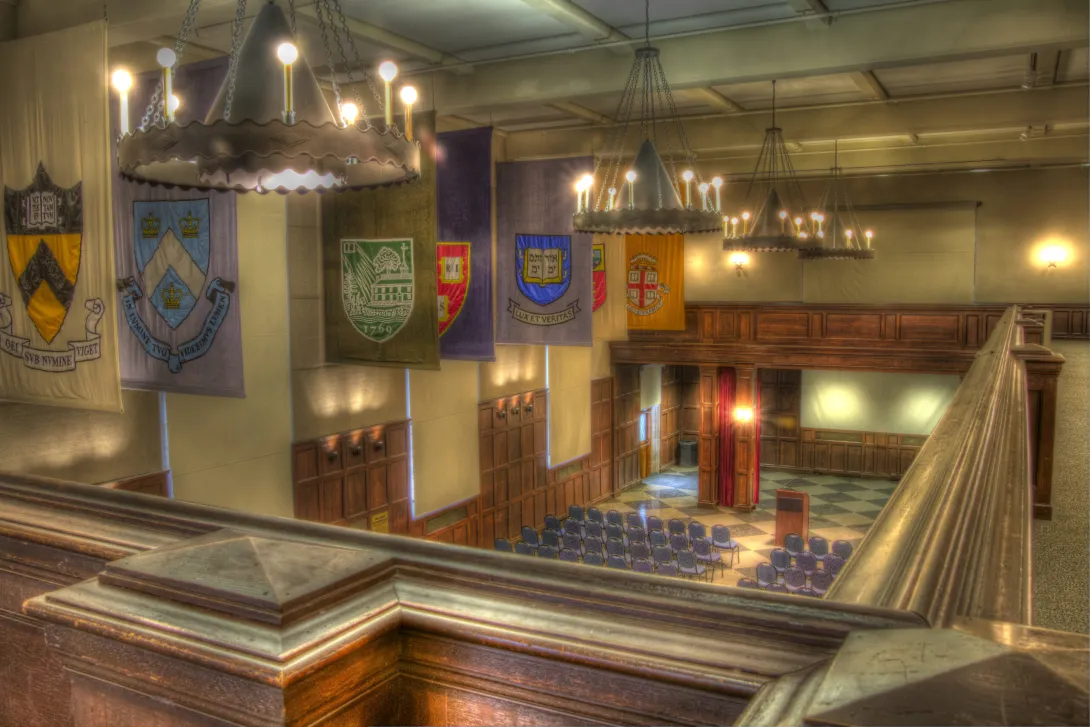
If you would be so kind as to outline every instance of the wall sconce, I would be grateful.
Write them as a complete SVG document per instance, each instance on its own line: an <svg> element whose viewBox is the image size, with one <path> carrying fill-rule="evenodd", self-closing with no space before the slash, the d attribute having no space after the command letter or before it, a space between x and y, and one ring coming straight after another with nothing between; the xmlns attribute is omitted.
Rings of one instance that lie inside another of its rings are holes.
<svg viewBox="0 0 1090 727"><path fill-rule="evenodd" d="M754 411L752 407L746 406L737 406L733 412L734 420L742 425L750 422L754 419Z"/></svg>
<svg viewBox="0 0 1090 727"><path fill-rule="evenodd" d="M730 254L729 258L729 262L735 266L736 272L739 277L744 274L744 268L750 261L749 255L745 252L739 251L735 251Z"/></svg>
<svg viewBox="0 0 1090 727"><path fill-rule="evenodd" d="M350 448L350 452L352 455L357 457L362 455L363 449L357 440Z"/></svg>
<svg viewBox="0 0 1090 727"><path fill-rule="evenodd" d="M382 437L383 430L382 427L375 427L370 432L370 436L372 441L373 449L377 451L384 449L385 443Z"/></svg>
<svg viewBox="0 0 1090 727"><path fill-rule="evenodd" d="M330 449L326 451L327 460L331 462L338 458L338 453L336 449Z"/></svg>
<svg viewBox="0 0 1090 727"><path fill-rule="evenodd" d="M497 417L502 420L507 418L506 417L506 412L503 408L499 408L498 410L497 408Z"/></svg>
<svg viewBox="0 0 1090 727"><path fill-rule="evenodd" d="M517 403L512 407L511 411L513 415L518 415L520 412L520 408Z"/></svg>
<svg viewBox="0 0 1090 727"><path fill-rule="evenodd" d="M1045 268L1057 268L1067 260L1068 256L1068 250L1065 246L1057 244L1047 244L1039 249L1037 256L1041 263L1045 264Z"/></svg>
<svg viewBox="0 0 1090 727"><path fill-rule="evenodd" d="M525 409L526 413L532 413L534 408L532 403L528 403L525 405Z"/></svg>

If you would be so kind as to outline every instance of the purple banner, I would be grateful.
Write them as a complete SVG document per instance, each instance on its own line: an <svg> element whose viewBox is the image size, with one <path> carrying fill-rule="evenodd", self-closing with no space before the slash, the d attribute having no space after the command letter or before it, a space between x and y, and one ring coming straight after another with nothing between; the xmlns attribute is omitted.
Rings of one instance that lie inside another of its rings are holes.
<svg viewBox="0 0 1090 727"><path fill-rule="evenodd" d="M440 358L495 361L493 328L491 271L492 223L491 194L492 152L492 127L438 133L437 146L437 275L439 303Z"/></svg>
<svg viewBox="0 0 1090 727"><path fill-rule="evenodd" d="M592 156L550 160L502 163L496 165L497 246L497 343L516 344L588 345L592 343L591 315L593 307L592 264L592 235L573 232L572 218L576 205L575 184L581 176L594 172Z"/></svg>
<svg viewBox="0 0 1090 727"><path fill-rule="evenodd" d="M122 387L232 397L245 397L239 314L236 193L179 189L141 184L122 179L113 158L113 207L119 326L118 340ZM228 69L225 57L178 67L173 86L181 102L176 118L181 123L204 118ZM136 75L130 97L130 129L137 129L158 81L159 73ZM113 133L119 134L119 104L115 93L111 105Z"/></svg>

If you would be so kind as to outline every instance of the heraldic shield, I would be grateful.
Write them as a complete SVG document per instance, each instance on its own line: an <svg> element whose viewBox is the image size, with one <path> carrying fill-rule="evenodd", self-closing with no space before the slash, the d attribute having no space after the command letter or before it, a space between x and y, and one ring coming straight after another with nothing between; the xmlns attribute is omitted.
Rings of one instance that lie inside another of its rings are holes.
<svg viewBox="0 0 1090 727"><path fill-rule="evenodd" d="M442 336L461 312L468 294L471 268L470 264L471 244L467 242L461 243L437 243L437 280L439 335Z"/></svg>
<svg viewBox="0 0 1090 727"><path fill-rule="evenodd" d="M564 235L526 235L518 234L516 238L516 279L519 290L531 301L540 306L551 304L563 296L570 286L571 280L571 237Z"/></svg>
<svg viewBox="0 0 1090 727"><path fill-rule="evenodd" d="M411 314L414 303L414 267L412 238L377 240L347 239L341 240L342 302L347 317L359 333L370 340L381 343L393 338L403 327Z"/></svg>
<svg viewBox="0 0 1090 727"><path fill-rule="evenodd" d="M44 340L51 343L62 327L74 296L80 267L82 240L82 186L79 182L72 188L64 189L52 183L43 165L39 164L34 179L26 189L15 190L5 187L5 218L9 261L29 317Z"/></svg>
<svg viewBox="0 0 1090 727"><path fill-rule="evenodd" d="M197 305L206 281L210 260L209 199L190 200L135 201L133 205L134 227L134 254L148 300L171 329L177 329L187 318Z"/></svg>

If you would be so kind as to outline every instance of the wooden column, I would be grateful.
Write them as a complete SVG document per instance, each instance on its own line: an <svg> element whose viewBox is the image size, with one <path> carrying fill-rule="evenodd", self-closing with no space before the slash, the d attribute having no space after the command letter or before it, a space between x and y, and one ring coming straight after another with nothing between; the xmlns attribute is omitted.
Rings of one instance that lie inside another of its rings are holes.
<svg viewBox="0 0 1090 727"><path fill-rule="evenodd" d="M719 423L718 418L718 366L701 366L699 373L699 392L698 501L702 504L718 504Z"/></svg>
<svg viewBox="0 0 1090 727"><path fill-rule="evenodd" d="M754 480L757 475L757 439L754 435L758 413L756 404L758 380L757 370L753 365L736 365L735 407L751 407L754 412L754 420L747 423L736 423L733 430L735 495L734 508L752 511L756 506L753 496Z"/></svg>
<svg viewBox="0 0 1090 727"><path fill-rule="evenodd" d="M1014 350L1015 355L1024 360L1026 368L1029 412L1031 471L1034 493L1033 503L1035 519L1052 520L1051 488L1055 439L1058 377L1063 364L1063 357L1041 346L1027 344Z"/></svg>
<svg viewBox="0 0 1090 727"><path fill-rule="evenodd" d="M632 365L620 365L615 368L613 379L613 393L614 397L613 418L614 443L613 447L614 469L613 493L617 493L640 481L638 457L639 447L638 425L640 392L639 379L639 367Z"/></svg>

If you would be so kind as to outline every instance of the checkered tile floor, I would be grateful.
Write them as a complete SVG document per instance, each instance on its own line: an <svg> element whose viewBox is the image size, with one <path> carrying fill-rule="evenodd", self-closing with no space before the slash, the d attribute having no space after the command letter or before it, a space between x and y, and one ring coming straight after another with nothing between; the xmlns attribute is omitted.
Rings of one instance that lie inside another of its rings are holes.
<svg viewBox="0 0 1090 727"><path fill-rule="evenodd" d="M696 469L673 468L669 471L648 476L642 483L621 493L618 497L599 504L600 510L639 511L643 516L656 515L665 521L671 518L693 519L706 525L724 524L730 528L732 536L741 546L732 570L714 574L713 581L733 585L743 576L756 579L756 565L770 560L770 553L774 548L775 515L774 494L776 489L785 487L810 494L810 532L832 541L845 540L857 547L897 485L897 481L850 478L828 475L767 471L761 472L761 497L757 508L751 512L739 512L726 508L697 505Z"/></svg>

